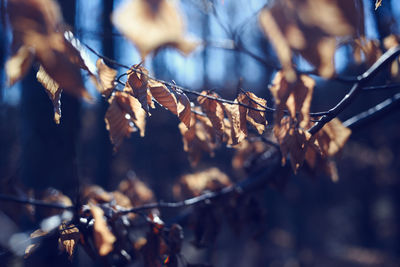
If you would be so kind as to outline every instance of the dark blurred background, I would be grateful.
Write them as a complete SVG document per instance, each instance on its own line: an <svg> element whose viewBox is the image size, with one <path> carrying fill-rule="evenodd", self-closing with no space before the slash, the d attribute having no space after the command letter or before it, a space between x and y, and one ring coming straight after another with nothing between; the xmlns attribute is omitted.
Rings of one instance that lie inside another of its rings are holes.
<svg viewBox="0 0 400 267"><path fill-rule="evenodd" d="M334 183L327 177L301 172L297 175L284 175L276 178L286 180L283 186L261 189L253 197L260 207L261 221L256 228L243 226L239 233L222 226L217 239L209 248L197 250L188 242L182 254L190 261L211 263L215 266L400 266L400 129L398 108L383 117L355 129L338 162L339 181ZM96 184L113 191L120 181L133 172L153 189L158 199L173 200L172 185L184 174L216 166L229 175L233 181L244 178L233 171L231 161L234 149L220 148L212 159L206 155L197 167L191 167L183 148L177 117L159 107L153 111L147 122L145 138L135 134L123 144L118 153L113 154L103 118L108 104L96 92L93 86L87 81L87 88L98 99L89 105L66 94L62 95L62 117L60 126L53 122L52 103L36 79L33 69L21 83L6 89L5 73L2 67L0 94L0 180L2 193L17 193L25 187L39 192L49 187L57 188L74 199L77 185ZM172 49L164 49L144 64L155 76L192 89L212 89L227 99L233 99L240 79L244 88L271 102L268 86L275 71L248 55L220 47L231 45L230 37L220 24L231 30L240 30L240 37L246 49L275 65L279 65L271 47L259 28L256 13L266 4L266 0L243 0L229 1L185 0L180 5L187 18L188 30L192 35L208 43L186 58ZM109 18L112 10L123 1L101 0L59 0L64 18L71 27L76 37L102 54L126 65L136 64L141 60L135 48L114 29ZM400 19L400 6L396 0L384 0L381 8L374 12L374 0L364 0L364 7L367 37L382 40L391 33L398 34ZM0 208L0 258L12 250L12 242L28 236L38 226L27 219L15 218ZM350 89L348 84L317 79L312 111L321 111L332 107ZM396 93L398 89L363 93L340 117L343 121ZM367 68L363 65L357 65L352 58L352 50L345 45L336 53L336 70L342 75L357 75ZM1 26L0 58L2 66L8 56L11 33L5 28L3 19ZM79 253L73 263L81 267L91 262ZM388 74L383 72L373 83L382 84L386 82ZM299 68L307 70L311 66L299 61ZM21 260L11 260L11 266L21 266ZM213 2L217 13L217 18L210 7ZM89 53L94 63L97 57ZM185 229L189 241L191 233Z"/></svg>

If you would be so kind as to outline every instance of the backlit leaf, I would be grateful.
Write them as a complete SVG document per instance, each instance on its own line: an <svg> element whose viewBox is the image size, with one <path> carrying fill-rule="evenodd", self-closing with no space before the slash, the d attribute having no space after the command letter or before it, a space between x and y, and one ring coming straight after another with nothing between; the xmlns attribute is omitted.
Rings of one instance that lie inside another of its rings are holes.
<svg viewBox="0 0 400 267"><path fill-rule="evenodd" d="M36 75L37 79L42 85L45 89L49 97L53 104L54 110L54 121L58 124L60 123L61 113L61 100L60 102L62 90L59 86L58 83L53 80L46 72L41 65Z"/></svg>
<svg viewBox="0 0 400 267"><path fill-rule="evenodd" d="M138 99L144 110L148 113L149 113L148 93L147 86L148 88L148 71L143 67L136 65L134 65L131 70L128 71L128 79L124 89L125 91L130 93L137 99Z"/></svg>
<svg viewBox="0 0 400 267"><path fill-rule="evenodd" d="M100 80L101 88L100 93L106 97L109 97L111 93L115 86L115 78L117 74L117 71L107 66L102 59L99 58L96 63L96 66L98 71L98 75Z"/></svg>
<svg viewBox="0 0 400 267"><path fill-rule="evenodd" d="M263 133L267 124L265 116L265 108L267 104L266 100L258 97L254 94L250 92L240 93L236 100L243 105L239 106L240 118L241 123L243 123L243 117L246 113L246 120L254 127L255 127L259 134ZM249 107L242 106L244 105Z"/></svg>
<svg viewBox="0 0 400 267"><path fill-rule="evenodd" d="M200 105L202 109L207 115L211 122L217 135L221 137L224 135L224 123L223 125L224 113L223 106L220 102L215 99L211 99L207 97L206 96L209 96L213 98L219 98L218 94L208 91L202 91L201 94L205 96L198 96L197 100Z"/></svg>
<svg viewBox="0 0 400 267"><path fill-rule="evenodd" d="M113 249L113 245L116 240L115 236L113 234L108 227L106 220L104 218L104 211L99 207L90 203L90 206L91 213L94 219L93 233L94 237L94 242L100 256L104 256L109 254Z"/></svg>
<svg viewBox="0 0 400 267"><path fill-rule="evenodd" d="M177 106L177 101L175 95L163 84L157 81L153 80L149 80L148 85L149 90L154 99L162 106L172 112L173 114L178 115Z"/></svg>
<svg viewBox="0 0 400 267"><path fill-rule="evenodd" d="M5 67L6 72L8 79L8 86L12 86L13 85L23 77L27 73L31 66L34 58L34 53L32 49L26 46L21 46L17 52L9 59L7 61Z"/></svg>
<svg viewBox="0 0 400 267"><path fill-rule="evenodd" d="M58 240L59 246L62 251L67 251L65 252L69 255L69 259L72 260L73 254L75 250L80 238L80 234L79 230L75 225L71 224L72 225L67 225L63 223L59 226L60 236Z"/></svg>
<svg viewBox="0 0 400 267"><path fill-rule="evenodd" d="M185 37L185 28L183 16L178 9L175 2L167 0L148 1L144 0L130 0L118 7L112 16L112 20L115 26L136 45L143 59L151 52L163 46L170 45L180 49L183 53L188 54L196 47L196 43L190 40Z"/></svg>

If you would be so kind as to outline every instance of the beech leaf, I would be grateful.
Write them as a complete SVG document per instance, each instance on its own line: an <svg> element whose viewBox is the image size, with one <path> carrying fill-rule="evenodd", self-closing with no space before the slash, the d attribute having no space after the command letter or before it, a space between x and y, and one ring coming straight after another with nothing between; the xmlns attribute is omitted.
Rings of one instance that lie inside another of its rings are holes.
<svg viewBox="0 0 400 267"><path fill-rule="evenodd" d="M178 115L177 106L177 101L175 95L163 84L157 81L153 80L149 80L148 84L149 92L150 90L152 96L159 104L173 113L173 114Z"/></svg>
<svg viewBox="0 0 400 267"><path fill-rule="evenodd" d="M106 97L110 97L111 93L115 86L115 78L117 74L117 71L107 66L102 59L99 58L96 63L96 65L101 86L101 88L98 88L100 93Z"/></svg>
<svg viewBox="0 0 400 267"><path fill-rule="evenodd" d="M217 136L221 137L222 138L224 134L224 122L223 124L224 114L223 105L218 101L215 99L211 99L207 97L205 97L210 96L214 98L219 98L218 94L212 92L206 91L202 91L201 94L205 96L198 96L197 100L199 103L202 109L207 115L207 116L210 120Z"/></svg>
<svg viewBox="0 0 400 267"><path fill-rule="evenodd" d="M11 58L7 60L5 67L6 72L8 79L8 86L12 86L13 85L23 77L27 73L31 66L34 58L34 53L32 49L26 46L21 46L18 50Z"/></svg>
<svg viewBox="0 0 400 267"><path fill-rule="evenodd" d="M124 91L131 93L136 99L138 99L143 108L146 112L148 115L149 111L149 101L148 96L149 96L147 88L148 86L148 71L143 67L136 65L134 65L131 70L128 71L128 79L124 89Z"/></svg>
<svg viewBox="0 0 400 267"><path fill-rule="evenodd" d="M240 118L239 118L242 124L245 116L246 116L246 120L254 127L255 127L259 134L263 133L267 124L265 116L265 108L267 104L266 100L258 97L254 94L250 92L240 93L237 98L237 102L245 105L251 107L251 109L241 105L239 106Z"/></svg>
<svg viewBox="0 0 400 267"><path fill-rule="evenodd" d="M58 240L59 246L62 251L66 251L69 256L69 259L72 260L73 254L77 246L78 240L79 242L80 236L79 229L72 224L71 225L67 225L63 223L59 226L60 236Z"/></svg>
<svg viewBox="0 0 400 267"><path fill-rule="evenodd" d="M167 0L150 1L142 0L130 0L118 7L116 11L112 15L112 20L115 26L134 43L143 59L151 52L163 46L170 45L180 49L183 53L187 54L194 50L197 45L196 42L190 40L185 37L185 28L183 16L176 6L175 2Z"/></svg>
<svg viewBox="0 0 400 267"><path fill-rule="evenodd" d="M100 256L105 256L109 254L113 249L113 245L116 240L116 238L113 234L109 229L106 221L104 218L104 211L99 207L93 204L89 204L92 215L94 219L93 233L94 237L94 242Z"/></svg>
<svg viewBox="0 0 400 267"><path fill-rule="evenodd" d="M53 80L47 73L43 68L41 65L36 75L38 81L41 83L53 104L54 110L54 121L58 124L60 123L61 113L61 96L62 90L59 86L58 83Z"/></svg>

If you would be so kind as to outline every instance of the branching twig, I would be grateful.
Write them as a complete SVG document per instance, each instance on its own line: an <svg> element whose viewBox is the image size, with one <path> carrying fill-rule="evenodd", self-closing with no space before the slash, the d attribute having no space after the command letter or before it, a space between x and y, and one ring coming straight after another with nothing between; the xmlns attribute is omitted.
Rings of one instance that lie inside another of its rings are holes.
<svg viewBox="0 0 400 267"><path fill-rule="evenodd" d="M392 62L400 53L400 46L398 46L389 50L378 59L368 70L358 77L358 82L355 83L350 91L336 106L329 110L327 114L321 117L321 119L312 126L309 131L312 135L318 132L325 124L329 122L334 118L348 106L352 103L352 101L356 98L363 86L367 83L383 68L388 64Z"/></svg>

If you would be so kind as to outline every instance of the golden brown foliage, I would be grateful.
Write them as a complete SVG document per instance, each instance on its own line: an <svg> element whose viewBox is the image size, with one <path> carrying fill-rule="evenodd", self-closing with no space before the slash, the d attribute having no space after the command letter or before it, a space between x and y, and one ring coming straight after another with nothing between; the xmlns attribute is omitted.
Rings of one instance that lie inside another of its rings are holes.
<svg viewBox="0 0 400 267"><path fill-rule="evenodd" d="M104 216L104 211L99 207L90 203L90 209L93 217L95 221L94 222L94 242L100 256L104 256L110 253L113 249L113 245L116 240L115 236L113 234L109 229L106 221L103 216Z"/></svg>

